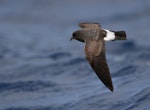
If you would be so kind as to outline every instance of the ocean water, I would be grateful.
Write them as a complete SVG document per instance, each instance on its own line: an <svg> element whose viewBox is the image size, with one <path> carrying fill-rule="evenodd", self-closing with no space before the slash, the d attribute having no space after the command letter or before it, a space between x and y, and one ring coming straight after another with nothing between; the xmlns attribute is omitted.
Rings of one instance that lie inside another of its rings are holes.
<svg viewBox="0 0 150 110"><path fill-rule="evenodd" d="M60 0L62 1L54 0L0 0L0 110L149 110L150 106L150 0L127 0L123 1L117 0L73 0L75 1L67 0ZM104 28L112 30L126 30L128 40L124 41L118 41L106 42L106 55L114 86L114 93L110 92L99 80L86 60L84 53L84 44L76 41L69 41L73 31L80 29L77 25L81 22L99 22L102 26Z"/></svg>

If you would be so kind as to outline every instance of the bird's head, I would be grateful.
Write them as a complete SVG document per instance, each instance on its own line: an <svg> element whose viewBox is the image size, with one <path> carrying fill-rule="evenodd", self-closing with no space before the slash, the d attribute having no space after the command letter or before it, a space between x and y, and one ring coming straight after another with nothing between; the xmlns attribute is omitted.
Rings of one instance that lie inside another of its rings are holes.
<svg viewBox="0 0 150 110"><path fill-rule="evenodd" d="M84 42L84 36L85 38L84 31L83 30L79 30L74 32L73 32L72 36L70 40L71 41L73 39L77 40L81 42Z"/></svg>

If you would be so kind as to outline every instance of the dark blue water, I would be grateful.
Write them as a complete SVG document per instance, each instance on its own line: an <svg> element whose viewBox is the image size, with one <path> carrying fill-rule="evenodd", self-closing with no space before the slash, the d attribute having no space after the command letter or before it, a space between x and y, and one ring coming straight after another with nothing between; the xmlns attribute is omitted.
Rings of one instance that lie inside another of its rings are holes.
<svg viewBox="0 0 150 110"><path fill-rule="evenodd" d="M76 1L64 0L59 1L53 0L1 0L0 3L0 110L149 110L150 106L150 28L150 0L127 0L123 1L117 0L107 0L103 1L97 0L80 0ZM107 59L115 89L112 94L99 80L85 59L84 50L84 44L76 41L69 42L69 40L73 31L79 29L78 24L79 22L99 22L104 28L114 30L126 30L128 41L122 41L106 42L107 55Z"/></svg>

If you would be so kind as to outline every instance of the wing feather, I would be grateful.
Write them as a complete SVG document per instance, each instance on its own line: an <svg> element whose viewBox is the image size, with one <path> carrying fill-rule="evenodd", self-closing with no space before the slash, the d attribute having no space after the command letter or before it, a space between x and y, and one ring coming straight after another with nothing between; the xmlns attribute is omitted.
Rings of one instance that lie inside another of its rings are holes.
<svg viewBox="0 0 150 110"><path fill-rule="evenodd" d="M80 23L79 26L84 29L85 28L93 28L100 29L101 27L99 23L94 23L86 22L82 22L84 23Z"/></svg>
<svg viewBox="0 0 150 110"><path fill-rule="evenodd" d="M113 92L113 86L109 70L106 60L105 53L105 42L103 41L88 41L87 43L86 41L85 51L86 57L89 63L93 69L95 73L96 73L98 77L103 83L103 84Z"/></svg>

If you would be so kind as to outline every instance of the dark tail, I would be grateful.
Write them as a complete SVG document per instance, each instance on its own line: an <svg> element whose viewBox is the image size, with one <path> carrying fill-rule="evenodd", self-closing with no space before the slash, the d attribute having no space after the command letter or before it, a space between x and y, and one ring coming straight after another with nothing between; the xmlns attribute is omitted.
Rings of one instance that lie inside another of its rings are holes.
<svg viewBox="0 0 150 110"><path fill-rule="evenodd" d="M127 40L125 31L118 31L114 32L115 34L115 40Z"/></svg>

